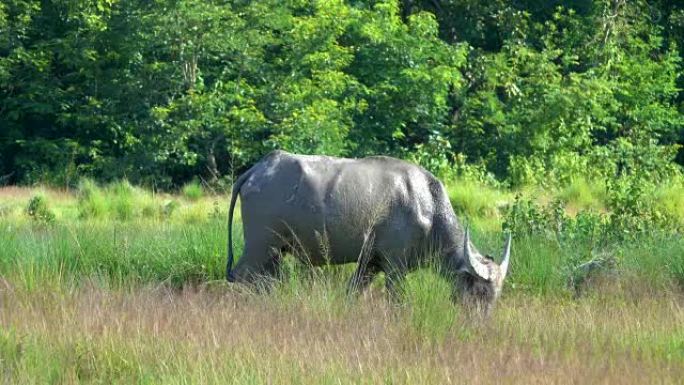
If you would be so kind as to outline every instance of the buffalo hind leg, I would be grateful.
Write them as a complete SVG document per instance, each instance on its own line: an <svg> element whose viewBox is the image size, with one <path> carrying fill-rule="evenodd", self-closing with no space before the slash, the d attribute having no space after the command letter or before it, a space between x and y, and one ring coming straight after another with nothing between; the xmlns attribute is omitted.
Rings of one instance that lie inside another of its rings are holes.
<svg viewBox="0 0 684 385"><path fill-rule="evenodd" d="M356 270L348 282L347 289L348 295L355 295L363 292L369 285L380 270L379 265L373 261L367 261L364 263L363 261L358 263Z"/></svg>
<svg viewBox="0 0 684 385"><path fill-rule="evenodd" d="M246 244L244 251L231 273L233 281L251 284L256 284L262 281L266 278L274 277L278 267L281 258L280 247L272 246L265 242L261 243L252 242Z"/></svg>

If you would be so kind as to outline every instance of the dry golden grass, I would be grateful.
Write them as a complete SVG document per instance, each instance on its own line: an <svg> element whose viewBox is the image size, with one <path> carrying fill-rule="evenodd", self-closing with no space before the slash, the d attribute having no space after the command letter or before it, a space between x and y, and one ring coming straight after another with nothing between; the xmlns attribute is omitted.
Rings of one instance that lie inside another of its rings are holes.
<svg viewBox="0 0 684 385"><path fill-rule="evenodd" d="M377 290L356 301L345 301L325 293L310 291L324 288L313 285L293 297L277 291L268 296L241 292L221 286L176 290L157 285L132 289L106 289L94 284L60 290L47 288L36 291L21 291L6 281L0 284L0 375L5 383L211 383L300 384L304 383L503 384L680 384L684 375L684 300L674 293L657 298L596 297L577 301L521 296L505 298L492 319L485 321L456 314L442 335L415 326L411 306L397 307L388 303Z"/></svg>
<svg viewBox="0 0 684 385"><path fill-rule="evenodd" d="M5 186L0 188L0 199L6 199L23 198L28 195L31 189L26 187L12 186Z"/></svg>
<svg viewBox="0 0 684 385"><path fill-rule="evenodd" d="M0 189L0 201L7 200L18 201L22 201L26 200L38 192L43 193L52 200L62 203L68 202L73 199L73 194L68 191L63 189L36 187L6 186L2 186Z"/></svg>

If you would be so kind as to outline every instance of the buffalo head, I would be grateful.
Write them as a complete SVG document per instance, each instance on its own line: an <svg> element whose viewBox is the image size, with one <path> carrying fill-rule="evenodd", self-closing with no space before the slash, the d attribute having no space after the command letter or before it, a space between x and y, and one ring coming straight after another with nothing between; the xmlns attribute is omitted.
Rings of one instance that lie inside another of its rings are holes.
<svg viewBox="0 0 684 385"><path fill-rule="evenodd" d="M457 287L465 304L489 312L500 295L508 269L510 256L511 238L510 233L508 234L505 245L501 264L497 264L491 257L482 255L472 246L470 241L469 230L466 228L464 238L463 255Z"/></svg>

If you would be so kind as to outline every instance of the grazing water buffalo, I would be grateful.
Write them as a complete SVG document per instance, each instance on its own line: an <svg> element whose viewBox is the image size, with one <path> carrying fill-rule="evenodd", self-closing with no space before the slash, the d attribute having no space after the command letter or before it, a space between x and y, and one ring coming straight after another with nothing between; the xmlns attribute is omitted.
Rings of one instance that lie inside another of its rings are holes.
<svg viewBox="0 0 684 385"><path fill-rule="evenodd" d="M233 187L229 213L229 223L227 277L228 281L253 282L258 276L275 274L282 252L290 252L314 265L358 262L358 266L350 282L350 288L362 291L379 271L385 272L388 291L392 292L407 272L430 260L438 262L440 272L454 282L454 292L471 303L490 308L499 295L508 269L510 252L510 234L507 239L501 264L497 265L490 257L481 255L470 241L468 231L459 224L443 185L436 177L419 166L390 157L378 156L358 159L297 155L274 150L237 179ZM240 195L245 244L243 253L233 270L232 221L236 200Z"/></svg>

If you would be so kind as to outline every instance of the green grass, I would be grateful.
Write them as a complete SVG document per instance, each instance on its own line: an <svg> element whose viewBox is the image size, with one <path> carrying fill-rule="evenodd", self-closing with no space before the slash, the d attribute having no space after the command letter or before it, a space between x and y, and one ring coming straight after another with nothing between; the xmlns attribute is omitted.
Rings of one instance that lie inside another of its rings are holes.
<svg viewBox="0 0 684 385"><path fill-rule="evenodd" d="M80 219L114 219L122 221L126 221L142 217L149 218L161 215L164 210L163 203L158 202L150 192L135 187L125 180L113 183L103 188L90 180L84 178L78 186L78 210Z"/></svg>
<svg viewBox="0 0 684 385"><path fill-rule="evenodd" d="M134 212L137 208L134 201L136 197L137 193L127 180L116 182L109 187L111 200L110 203L111 209L117 219L125 221L134 217Z"/></svg>
<svg viewBox="0 0 684 385"><path fill-rule="evenodd" d="M180 222L165 222L160 220L60 222L49 224L0 220L0 274L12 277L28 286L40 285L43 280L77 280L81 277L102 277L113 282L167 282L177 286L190 282L200 282L223 279L227 237L224 217L212 218L208 216L189 225L184 220ZM511 270L506 290L555 296L567 294L572 267L593 258L592 250L580 240L568 241L564 245L542 236L518 237L514 240ZM621 258L620 269L657 288L684 284L684 241L682 237L653 238L646 237L616 246L610 251ZM476 229L473 240L483 251L499 259L503 242L500 232L483 232ZM241 250L241 228L237 217L235 229L235 249L238 256Z"/></svg>
<svg viewBox="0 0 684 385"><path fill-rule="evenodd" d="M684 374L684 244L682 235L650 233L625 242L589 242L585 237L521 236L514 238L510 271L503 294L491 319L479 319L450 301L450 284L428 267L409 274L400 302L389 301L380 277L362 297L348 298L345 288L354 265L310 268L287 257L280 279L259 292L225 283L227 197L209 195L196 200L147 192L123 182L101 187L84 180L76 193L43 189L0 189L0 258L0 379L6 383L462 383L467 376L469 383L563 383L570 377L582 383L677 383ZM503 242L499 204L512 201L512 194L468 183L453 183L448 189L457 211L471 223L473 241L481 251L499 259ZM599 255L615 257L617 270L591 278L578 298L570 282L574 267ZM40 191L56 218L49 222L32 220L23 208ZM240 210L236 210L235 249L238 257L242 249ZM577 208L582 194L569 195ZM670 189L663 196L675 197Z"/></svg>
<svg viewBox="0 0 684 385"><path fill-rule="evenodd" d="M162 195L157 196L122 181L103 188L85 179L75 194L45 190L6 190L4 197L0 191L3 213L0 220L0 274L16 277L30 284L39 284L42 279L75 280L82 276L101 276L111 281L168 282L179 284L223 279L226 248L226 207L228 199L224 196L206 197L198 201L181 203L174 196ZM592 245L585 237L557 239L549 235L520 236L514 240L512 265L508 290L548 295L564 295L573 268L600 253L607 253L619 259L619 270L657 287L684 286L684 241L681 235L645 234L627 243ZM464 181L449 183L449 192L456 211L472 225L475 242L483 252L499 258L502 244L500 212L496 205L505 204L512 195ZM48 223L32 220L25 210L32 196L40 196L45 209L56 212L55 219ZM237 255L241 251L240 218L237 210L235 237Z"/></svg>
<svg viewBox="0 0 684 385"><path fill-rule="evenodd" d="M655 206L660 209L670 214L675 217L684 218L684 184L680 183L666 183L656 188L654 195Z"/></svg>
<svg viewBox="0 0 684 385"><path fill-rule="evenodd" d="M11 277L29 287L35 286L46 280L52 281L77 280L81 277L103 277L110 281L119 283L138 282L169 282L176 285L222 278L225 270L226 238L224 222L208 221L193 226L159 222L116 222L58 223L51 225L37 225L33 223L14 223L0 220L0 274ZM236 239L241 239L240 230L236 230Z"/></svg>
<svg viewBox="0 0 684 385"><path fill-rule="evenodd" d="M200 183L196 181L193 181L188 183L183 186L182 191L184 197L191 201L196 201L203 197L204 193L203 189Z"/></svg>
<svg viewBox="0 0 684 385"><path fill-rule="evenodd" d="M464 221L478 224L479 226L488 230L493 231L500 227L500 216L502 208L513 200L513 194L495 189L466 179L459 180L447 181L446 185L451 203L456 213Z"/></svg>
<svg viewBox="0 0 684 385"><path fill-rule="evenodd" d="M565 201L570 203L570 207L575 211L584 210L594 210L599 211L605 209L605 199L606 201L605 186L598 184L592 184L583 179L574 179L573 181L558 192L557 196Z"/></svg>
<svg viewBox="0 0 684 385"><path fill-rule="evenodd" d="M84 179L79 183L78 192L78 206L80 218L102 218L108 215L109 209L109 204L108 199L105 195L103 190L93 181L89 179Z"/></svg>

